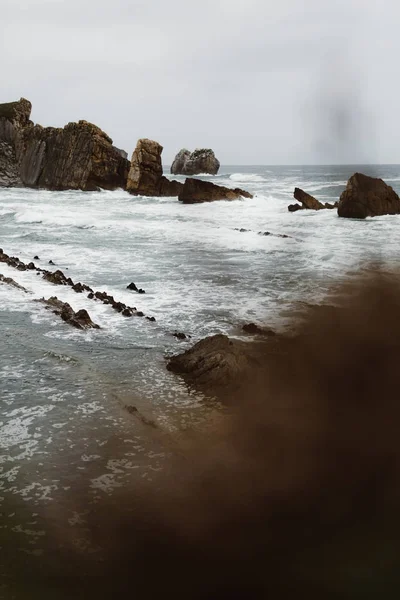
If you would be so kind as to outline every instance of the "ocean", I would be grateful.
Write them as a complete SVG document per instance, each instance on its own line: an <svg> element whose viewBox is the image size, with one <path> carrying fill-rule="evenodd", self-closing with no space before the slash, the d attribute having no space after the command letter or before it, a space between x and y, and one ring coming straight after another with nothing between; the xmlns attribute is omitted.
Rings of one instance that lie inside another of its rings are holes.
<svg viewBox="0 0 400 600"><path fill-rule="evenodd" d="M93 503L140 478L150 480L162 468L180 432L195 429L216 416L216 405L190 390L165 368L167 356L183 351L202 337L217 333L242 336L241 325L252 322L284 330L300 303L323 303L333 286L374 262L394 270L400 263L398 236L400 216L386 216L360 221L337 218L337 210L287 212L296 185L323 201L336 201L354 171L380 177L400 193L400 165L343 166L226 166L208 180L254 193L253 199L182 206L176 198L136 198L122 191L90 193L0 188L0 245L6 253L46 269L60 269L68 276L156 318L155 323L140 317L126 318L100 302L95 302L65 286L56 286L43 280L35 271L18 271L0 262L0 272L25 287L28 293L0 283L0 500L2 504L2 537L23 555L42 556L49 514L63 521L78 545L84 543L80 528L86 517L77 509L76 490L89 494ZM86 308L101 330L77 331L33 300L55 295L76 309ZM131 281L146 292L140 295L126 288ZM180 342L172 334L182 332L191 337ZM126 410L134 406L138 413ZM6 560L0 567L6 572Z"/></svg>

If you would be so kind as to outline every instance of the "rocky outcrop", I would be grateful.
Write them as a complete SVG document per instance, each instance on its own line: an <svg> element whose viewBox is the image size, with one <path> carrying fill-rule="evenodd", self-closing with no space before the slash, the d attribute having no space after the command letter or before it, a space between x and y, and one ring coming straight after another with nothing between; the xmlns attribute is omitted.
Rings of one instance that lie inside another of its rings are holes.
<svg viewBox="0 0 400 600"><path fill-rule="evenodd" d="M22 131L31 125L30 117L32 105L28 100L22 98L18 101L4 104L0 104L0 187L10 187L22 185L19 169L23 146L22 143Z"/></svg>
<svg viewBox="0 0 400 600"><path fill-rule="evenodd" d="M363 219L363 218L389 214L389 215L400 214L400 199L393 189L389 186L381 179L373 178L356 172L349 180L345 190L341 195L338 207L338 215L341 217Z"/></svg>
<svg viewBox="0 0 400 600"><path fill-rule="evenodd" d="M295 212L299 210L305 209L314 210L329 209L333 209L337 207L338 203L333 204L327 203L323 204L315 198L301 189L296 187L294 191L294 198L301 204L293 204L288 206L288 210L291 212Z"/></svg>
<svg viewBox="0 0 400 600"><path fill-rule="evenodd" d="M0 283L3 283L20 290L28 294L28 290L16 282L16 281L9 277L5 277L3 274L0 274Z"/></svg>
<svg viewBox="0 0 400 600"><path fill-rule="evenodd" d="M243 375L252 361L248 351L249 345L238 340L233 340L224 335L219 334L203 339L185 352L170 359L167 365L168 370L182 375L187 382L202 387L226 386Z"/></svg>
<svg viewBox="0 0 400 600"><path fill-rule="evenodd" d="M238 188L233 189L219 186L207 181L191 178L187 178L179 195L179 200L186 204L216 201L219 200L236 200L240 198L252 198L253 196L249 193Z"/></svg>
<svg viewBox="0 0 400 600"><path fill-rule="evenodd" d="M100 327L92 321L87 311L84 309L75 312L69 304L60 300L56 297L51 297L48 299L41 299L40 302L44 303L47 308L51 309L53 313L61 317L61 319L70 325L79 329L99 329Z"/></svg>
<svg viewBox="0 0 400 600"><path fill-rule="evenodd" d="M197 149L191 153L186 148L179 151L174 160L171 167L171 174L194 175L205 173L215 175L217 174L220 166L219 162L215 156L214 152L210 149L201 148L203 149Z"/></svg>
<svg viewBox="0 0 400 600"><path fill-rule="evenodd" d="M94 191L101 188L110 190L125 187L129 168L129 163L112 144L112 140L98 127L84 120L77 123L70 123L62 129L54 128L44 128L38 125L25 130L23 134L24 150L20 171L23 184L30 187L39 187L54 190L78 189L86 191Z"/></svg>
<svg viewBox="0 0 400 600"><path fill-rule="evenodd" d="M177 196L183 185L176 181L170 181L163 176L162 161L161 156L163 148L158 142L144 138L138 140L136 147L133 153L126 187L127 191L134 195L148 196L152 197L167 196Z"/></svg>
<svg viewBox="0 0 400 600"><path fill-rule="evenodd" d="M123 155L123 151L114 147L111 138L98 127L86 121L70 123L63 128L43 127L34 124L30 121L31 103L22 98L19 102L0 104L0 186L22 186L43 188L53 190L77 189L87 191L97 190L101 188L108 189L125 188L130 163Z"/></svg>

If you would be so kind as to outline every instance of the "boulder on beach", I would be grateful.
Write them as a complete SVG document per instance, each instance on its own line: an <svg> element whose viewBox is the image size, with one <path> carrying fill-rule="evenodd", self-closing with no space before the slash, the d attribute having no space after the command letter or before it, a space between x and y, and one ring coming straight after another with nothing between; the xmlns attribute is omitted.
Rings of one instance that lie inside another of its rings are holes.
<svg viewBox="0 0 400 600"><path fill-rule="evenodd" d="M301 189L296 187L294 191L294 198L301 204L292 204L288 206L289 212L295 212L304 209L315 210L328 209L332 209L337 207L337 203L333 204L327 203L323 204L315 198L306 192Z"/></svg>
<svg viewBox="0 0 400 600"><path fill-rule="evenodd" d="M346 188L340 197L338 208L338 213L339 217L363 219L363 218L389 214L389 215L400 214L400 199L396 192L381 179L370 177L360 173L355 173L348 181Z"/></svg>
<svg viewBox="0 0 400 600"><path fill-rule="evenodd" d="M165 196L177 196L183 185L175 181L170 181L163 176L163 172L161 155L164 148L158 142L144 138L138 140L136 147L133 153L126 187L127 191L134 195L139 195L152 197Z"/></svg>
<svg viewBox="0 0 400 600"><path fill-rule="evenodd" d="M0 186L22 186L55 190L63 190L72 189L90 191L102 188L107 189L125 188L129 167L129 162L122 151L113 146L111 138L97 126L82 120L76 123L70 123L63 128L45 127L35 125L30 121L31 103L22 98L19 102L0 104Z"/></svg>
<svg viewBox="0 0 400 600"><path fill-rule="evenodd" d="M211 149L202 148L194 150L191 154L190 150L184 149L180 150L173 161L171 168L171 174L194 175L198 175L202 173L215 175L219 172L220 163Z"/></svg>
<svg viewBox="0 0 400 600"><path fill-rule="evenodd" d="M187 178L178 197L180 201L187 204L216 201L219 200L236 200L240 198L252 198L253 196L249 193L238 188L232 189L216 185L211 182L192 178Z"/></svg>

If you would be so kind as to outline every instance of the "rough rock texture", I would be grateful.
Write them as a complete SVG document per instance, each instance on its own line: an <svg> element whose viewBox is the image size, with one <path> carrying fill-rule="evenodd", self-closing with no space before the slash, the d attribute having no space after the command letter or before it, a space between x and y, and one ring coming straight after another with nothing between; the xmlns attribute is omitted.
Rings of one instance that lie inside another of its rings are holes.
<svg viewBox="0 0 400 600"><path fill-rule="evenodd" d="M71 306L67 303L60 300L56 297L51 297L47 300L43 298L43 299L39 301L44 303L46 307L52 309L53 313L61 317L61 319L78 329L88 329L90 328L99 329L100 327L92 321L87 311L84 309L74 312Z"/></svg>
<svg viewBox="0 0 400 600"><path fill-rule="evenodd" d="M191 155L190 151L186 149L181 149L176 156L171 166L170 172L175 175L182 174L186 174L184 171L186 162L188 161Z"/></svg>
<svg viewBox="0 0 400 600"><path fill-rule="evenodd" d="M179 195L179 200L185 203L192 203L209 202L219 200L235 200L242 197L247 198L252 198L253 196L249 193L238 188L232 189L216 185L210 182L202 180L190 178L187 178Z"/></svg>
<svg viewBox="0 0 400 600"><path fill-rule="evenodd" d="M323 204L312 196L301 189L296 187L294 191L294 198L302 204L293 204L288 206L288 210L291 212L295 212L299 210L306 209L315 210L328 209L332 209L338 207L338 203L333 204L327 203Z"/></svg>
<svg viewBox="0 0 400 600"><path fill-rule="evenodd" d="M389 214L391 215L400 213L400 198L391 187L386 184L383 180L367 176L360 173L355 173L349 180L345 189L340 198L338 209L338 213L339 217L355 218L359 219L381 215Z"/></svg>
<svg viewBox="0 0 400 600"><path fill-rule="evenodd" d="M17 186L22 184L19 171L19 165L23 149L22 140L22 133L23 129L31 125L30 117L32 105L28 100L21 98L19 101L5 104L0 104L0 187L6 187Z"/></svg>
<svg viewBox="0 0 400 600"><path fill-rule="evenodd" d="M101 188L108 189L125 188L129 163L112 144L112 140L98 127L84 120L77 123L70 123L62 129L56 128L43 128L38 125L25 130L23 134L24 154L21 163L21 178L24 185L31 187L39 187L55 190L78 189L89 191Z"/></svg>
<svg viewBox="0 0 400 600"><path fill-rule="evenodd" d="M63 128L42 127L38 125L33 125L30 119L31 105L29 101L22 99L18 102L0 105L0 186L17 186L38 187L53 190L79 189L83 190L112 189L125 187L129 168L129 161L123 156L123 152L112 145L112 140L98 127L85 121L70 123Z"/></svg>
<svg viewBox="0 0 400 600"><path fill-rule="evenodd" d="M144 138L138 140L137 144L132 156L130 169L126 187L127 191L134 195L153 196L177 196L183 185L175 181L170 181L163 176L162 162L161 156L163 148L158 142Z"/></svg>
<svg viewBox="0 0 400 600"><path fill-rule="evenodd" d="M171 174L196 175L204 173L215 175L217 174L220 166L219 162L216 158L214 152L210 149L205 149L204 148L195 150L191 153L186 149L182 149L176 156L171 167Z"/></svg>
<svg viewBox="0 0 400 600"><path fill-rule="evenodd" d="M187 382L206 387L218 385L226 386L244 374L252 361L248 351L250 347L244 342L230 339L224 335L219 334L203 339L185 352L170 359L167 365L167 370L183 375Z"/></svg>

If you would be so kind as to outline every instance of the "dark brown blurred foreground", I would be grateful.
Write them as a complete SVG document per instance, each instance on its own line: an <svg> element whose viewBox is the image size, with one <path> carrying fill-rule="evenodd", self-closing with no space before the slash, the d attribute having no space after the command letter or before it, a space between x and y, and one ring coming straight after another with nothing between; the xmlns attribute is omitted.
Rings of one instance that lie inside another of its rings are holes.
<svg viewBox="0 0 400 600"><path fill-rule="evenodd" d="M132 496L122 495L112 506L99 509L91 522L91 541L105 549L101 564L69 551L58 559L58 567L50 566L42 580L30 572L21 573L20 598L156 598L215 599L300 598L378 598L384 600L400 597L400 285L398 279L380 274L347 287L341 307L312 310L294 338L274 341L274 350L265 352L265 369L255 372L231 410L233 417L224 419L220 430L192 444L184 459L172 463L169 472L149 490L142 489Z"/></svg>

